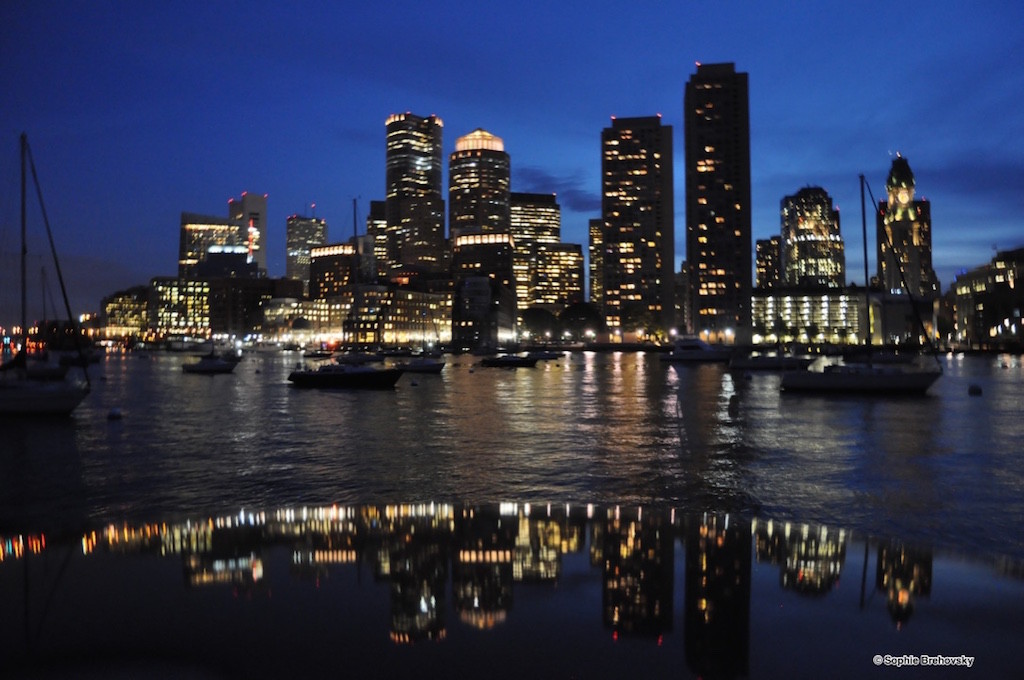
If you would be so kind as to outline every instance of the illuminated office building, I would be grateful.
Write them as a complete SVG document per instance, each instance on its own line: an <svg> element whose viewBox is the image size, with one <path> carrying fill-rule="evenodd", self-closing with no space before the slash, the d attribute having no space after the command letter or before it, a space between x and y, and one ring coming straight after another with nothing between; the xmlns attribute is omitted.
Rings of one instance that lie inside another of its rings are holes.
<svg viewBox="0 0 1024 680"><path fill-rule="evenodd" d="M159 336L183 336L197 338L207 338L211 336L210 315L210 285L209 281L181 279L170 277L158 277L151 280L150 286L149 325Z"/></svg>
<svg viewBox="0 0 1024 680"><path fill-rule="evenodd" d="M325 299L338 296L350 290L355 281L353 274L355 266L356 250L354 245L348 243L328 245L312 248L310 252L311 259L309 292L312 300Z"/></svg>
<svg viewBox="0 0 1024 680"><path fill-rule="evenodd" d="M1024 247L1012 250L999 252L989 263L958 275L953 284L955 315L954 344L966 349L1006 350L1020 353L1024 345L1024 320L1022 313L1024 306Z"/></svg>
<svg viewBox="0 0 1024 680"><path fill-rule="evenodd" d="M715 341L744 340L749 333L751 284L751 185L748 77L746 73L737 73L733 63L698 64L685 89L684 113L686 210L686 252L692 291L693 332Z"/></svg>
<svg viewBox="0 0 1024 680"><path fill-rule="evenodd" d="M588 221L589 242L588 246L589 262L589 279L588 283L589 301L598 307L602 309L603 301L604 280L603 273L604 251L603 230L603 219L592 219Z"/></svg>
<svg viewBox="0 0 1024 680"><path fill-rule="evenodd" d="M199 267L207 258L211 248L215 251L225 248L247 247L247 232L239 220L212 217L188 212L181 212L178 269L178 276L183 279L196 278L199 274Z"/></svg>
<svg viewBox="0 0 1024 680"><path fill-rule="evenodd" d="M267 194L260 195L242 192L240 199L229 199L228 206L228 217L242 225L244 231L249 261L255 263L261 276L267 276L267 260L266 243L267 221Z"/></svg>
<svg viewBox="0 0 1024 680"><path fill-rule="evenodd" d="M444 265L444 203L442 195L442 120L436 116L422 117L409 113L391 115L386 122L386 190L385 211L387 254L381 266L388 271L402 269L434 273L441 271Z"/></svg>
<svg viewBox="0 0 1024 680"><path fill-rule="evenodd" d="M806 187L793 195L785 197L781 203L781 265L783 284L792 287L844 287L846 282L844 243L840 233L839 211L833 208L832 199L824 189L817 187Z"/></svg>
<svg viewBox="0 0 1024 680"><path fill-rule="evenodd" d="M603 223L602 308L609 330L621 339L651 331L669 332L674 326L674 201L672 151L672 128L662 124L660 116L633 118L612 118L611 126L602 130L602 219Z"/></svg>
<svg viewBox="0 0 1024 680"><path fill-rule="evenodd" d="M327 245L327 228L326 221L320 218L291 215L286 219L286 278L302 281L304 296L309 294L310 266L310 252L312 248Z"/></svg>
<svg viewBox="0 0 1024 680"><path fill-rule="evenodd" d="M751 302L752 314L752 344L771 344L795 342L815 344L863 344L868 330L865 318L865 288L830 288L806 289L774 287L753 290ZM879 300L872 298L873 317L877 319L880 312Z"/></svg>
<svg viewBox="0 0 1024 680"><path fill-rule="evenodd" d="M542 264L538 247L560 244L560 209L554 194L510 193L510 230L516 245L514 256L514 267L518 310L520 315L531 306L537 303L536 284L540 267L550 268L557 264L549 259Z"/></svg>
<svg viewBox="0 0 1024 680"><path fill-rule="evenodd" d="M535 246L529 289L529 306L543 308L557 315L568 306L583 302L584 262L581 245L569 243L545 243Z"/></svg>
<svg viewBox="0 0 1024 680"><path fill-rule="evenodd" d="M773 236L768 239L760 239L756 241L755 252L756 288L762 289L778 287L782 285L781 266L781 237Z"/></svg>
<svg viewBox="0 0 1024 680"><path fill-rule="evenodd" d="M487 348L493 349L516 340L516 306L514 267L515 242L509 233L475 233L453 238L452 271L453 284L452 335L456 347L468 349Z"/></svg>
<svg viewBox="0 0 1024 680"><path fill-rule="evenodd" d="M366 220L366 233L372 242L372 249L376 266L376 272L375 279L381 281L386 280L389 272L388 245L388 236L386 216L386 201L370 201L368 214Z"/></svg>
<svg viewBox="0 0 1024 680"><path fill-rule="evenodd" d="M463 235L473 233L510 233L511 224L510 211L510 156L505 152L502 139L479 128L456 140L456 150L449 157L449 228L452 241Z"/></svg>
<svg viewBox="0 0 1024 680"><path fill-rule="evenodd" d="M104 336L109 339L119 339L140 338L145 335L149 324L148 314L149 294L149 288L145 286L136 286L123 291L119 291L103 299L101 304L104 318Z"/></svg>
<svg viewBox="0 0 1024 680"><path fill-rule="evenodd" d="M880 201L876 222L877 236L877 259L878 279L885 291L894 295L910 295L920 300L933 300L939 295L939 283L932 266L932 253L930 201L915 198L915 179L906 159L897 153L892 163L886 183L887 201Z"/></svg>

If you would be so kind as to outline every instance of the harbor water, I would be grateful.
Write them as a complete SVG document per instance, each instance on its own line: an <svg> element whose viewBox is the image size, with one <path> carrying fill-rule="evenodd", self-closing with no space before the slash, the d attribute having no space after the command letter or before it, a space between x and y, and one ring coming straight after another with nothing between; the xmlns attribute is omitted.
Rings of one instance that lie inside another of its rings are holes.
<svg viewBox="0 0 1024 680"><path fill-rule="evenodd" d="M943 376L924 397L812 396L781 393L778 372L730 372L723 364L671 365L655 353L573 352L530 369L482 368L474 356L450 356L441 375L404 375L394 391L295 390L286 379L301 357L292 353L247 354L232 375L185 375L182 355L155 352L113 356L90 368L93 391L70 419L5 419L0 449L0 592L11 612L0 628L12 671L31 675L152 671L178 676L453 677L861 677L900 665L903 677L945 677L955 656L972 657L984 677L1014 677L1010 647L1024 632L1024 465L1024 369L1018 356L945 356Z"/></svg>

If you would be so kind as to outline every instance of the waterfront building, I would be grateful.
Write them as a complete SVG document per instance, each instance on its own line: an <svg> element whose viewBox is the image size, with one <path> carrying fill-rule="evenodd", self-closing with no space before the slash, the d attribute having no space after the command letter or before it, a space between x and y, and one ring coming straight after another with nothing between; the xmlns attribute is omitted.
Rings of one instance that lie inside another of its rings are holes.
<svg viewBox="0 0 1024 680"><path fill-rule="evenodd" d="M1021 315L1024 307L1024 247L1013 250L999 252L989 263L958 275L953 283L955 323L953 334L953 344L964 349L1007 350L1020 352L1024 345L1024 320Z"/></svg>
<svg viewBox="0 0 1024 680"><path fill-rule="evenodd" d="M312 299L321 299L335 297L354 286L355 282L354 272L356 265L356 246L351 243L334 244L311 248L310 255L310 281L309 294Z"/></svg>
<svg viewBox="0 0 1024 680"><path fill-rule="evenodd" d="M528 306L543 308L557 315L568 306L583 302L584 262L581 245L569 243L544 243L534 246L530 277ZM520 307L520 313L525 308Z"/></svg>
<svg viewBox="0 0 1024 680"><path fill-rule="evenodd" d="M286 219L286 278L301 281L303 285L303 295L308 295L309 291L310 267L310 252L312 248L327 245L327 227L326 220L322 218L308 217L293 214Z"/></svg>
<svg viewBox="0 0 1024 680"><path fill-rule="evenodd" d="M228 217L242 225L245 237L244 243L248 249L249 261L256 263L260 276L267 276L267 254L266 249L267 227L267 194L260 195L242 191L241 197L229 199L228 206Z"/></svg>
<svg viewBox="0 0 1024 680"><path fill-rule="evenodd" d="M674 326L674 200L671 126L662 125L661 116L631 118L612 118L611 125L602 131L602 309L609 330L615 338L641 337L648 332L668 334Z"/></svg>
<svg viewBox="0 0 1024 680"><path fill-rule="evenodd" d="M208 279L209 293L209 324L211 333L216 336L226 336L240 338L252 337L261 334L265 321L265 306L271 299L287 297L300 297L302 293L302 282L286 278L272 279L264 277L254 278L220 277Z"/></svg>
<svg viewBox="0 0 1024 680"><path fill-rule="evenodd" d="M780 236L773 236L768 239L760 239L755 242L755 263L756 275L755 280L757 288L773 288L782 285L781 263L782 255L782 245Z"/></svg>
<svg viewBox="0 0 1024 680"><path fill-rule="evenodd" d="M560 244L560 209L554 194L514 193L510 195L510 232L515 242L514 267L518 313L520 318L525 310L536 303L537 295L536 288L540 267L550 270L558 264L551 259L541 262L540 247ZM551 250L544 250L545 255L551 254Z"/></svg>
<svg viewBox="0 0 1024 680"><path fill-rule="evenodd" d="M461 236L472 233L510 233L511 224L510 209L510 159L504 148L503 139L479 128L457 139L455 152L449 156L449 230L453 242Z"/></svg>
<svg viewBox="0 0 1024 680"><path fill-rule="evenodd" d="M752 294L752 344L800 343L813 344L864 344L867 328L864 322L865 304L863 288L838 288L822 287L816 288L777 287L755 289ZM877 319L881 313L881 303L877 296L872 298L872 316ZM877 328L872 343L881 337Z"/></svg>
<svg viewBox="0 0 1024 680"><path fill-rule="evenodd" d="M784 198L781 203L781 270L783 285L794 287L845 287L846 277L844 244L840 232L840 222L839 211L833 207L832 199L825 190L819 187L805 187L795 194ZM758 255L759 266L761 261L759 250Z"/></svg>
<svg viewBox="0 0 1024 680"><path fill-rule="evenodd" d="M589 262L589 279L588 283L589 301L600 309L603 305L604 279L603 275L604 247L603 237L604 223L602 219L592 219L588 221L589 242L588 246Z"/></svg>
<svg viewBox="0 0 1024 680"><path fill-rule="evenodd" d="M444 260L444 203L442 192L442 120L436 116L421 117L408 112L389 116L386 122L386 190L385 209L386 254L380 266L387 271L409 269L425 272L443 272Z"/></svg>
<svg viewBox="0 0 1024 680"><path fill-rule="evenodd" d="M159 337L178 336L192 338L209 338L212 332L210 325L210 284L207 280L184 279L172 277L157 277L152 279L150 284L149 317L149 326Z"/></svg>
<svg viewBox="0 0 1024 680"><path fill-rule="evenodd" d="M247 233L241 222L237 220L209 216L187 212L181 212L179 248L178 276L183 279L195 278L198 274L198 266L207 259L210 249L241 247L247 248Z"/></svg>
<svg viewBox="0 0 1024 680"><path fill-rule="evenodd" d="M453 341L458 348L475 349L493 349L516 341L516 306L514 268L515 243L510 233L468 233L453 239L452 272L454 291L452 314L452 329Z"/></svg>
<svg viewBox="0 0 1024 680"><path fill-rule="evenodd" d="M894 295L910 295L918 299L934 300L939 292L939 282L932 267L932 251L930 201L916 198L916 180L907 160L898 153L893 160L886 184L887 200L879 202L876 220L877 238L877 263L878 279L884 290Z"/></svg>
<svg viewBox="0 0 1024 680"><path fill-rule="evenodd" d="M388 234L386 216L386 201L370 200L369 210L366 220L366 233L372 242L372 251L376 265L375 280L380 281L387 280L390 269L388 251Z"/></svg>
<svg viewBox="0 0 1024 680"><path fill-rule="evenodd" d="M104 298L101 304L103 319L103 335L106 339L117 340L139 339L145 336L149 323L148 313L149 293L149 288L145 286L136 286L126 290L116 292Z"/></svg>
<svg viewBox="0 0 1024 680"><path fill-rule="evenodd" d="M751 239L750 128L749 123L748 74L736 71L733 63L699 64L685 87L684 110L686 213L686 253L692 290L691 305L693 318L691 331L713 341L746 340L751 322L750 304L752 287Z"/></svg>
<svg viewBox="0 0 1024 680"><path fill-rule="evenodd" d="M932 251L930 201L916 198L916 181L906 159L898 154L893 160L886 184L887 200L879 202L876 220L877 254L877 282L885 293L882 323L885 342L893 344L911 343L916 344L926 343L937 335L937 313L940 295L940 284L932 267Z"/></svg>

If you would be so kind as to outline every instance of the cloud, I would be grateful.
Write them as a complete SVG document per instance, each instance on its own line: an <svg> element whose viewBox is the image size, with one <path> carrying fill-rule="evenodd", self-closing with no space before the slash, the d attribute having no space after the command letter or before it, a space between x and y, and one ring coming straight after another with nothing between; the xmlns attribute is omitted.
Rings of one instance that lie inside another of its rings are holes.
<svg viewBox="0 0 1024 680"><path fill-rule="evenodd" d="M557 194L560 205L572 212L591 214L595 218L600 215L601 205L601 198L599 194L584 188L591 180L581 172L575 172L567 176L558 176L541 168L529 167L514 167L512 172L513 190L534 193L553 193Z"/></svg>

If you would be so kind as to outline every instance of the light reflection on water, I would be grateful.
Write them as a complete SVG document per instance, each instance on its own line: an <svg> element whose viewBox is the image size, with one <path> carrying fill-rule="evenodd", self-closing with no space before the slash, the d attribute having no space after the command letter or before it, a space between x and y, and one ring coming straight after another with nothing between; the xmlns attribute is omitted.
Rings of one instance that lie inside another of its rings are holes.
<svg viewBox="0 0 1024 680"><path fill-rule="evenodd" d="M0 528L125 519L303 503L407 502L418 499L478 503L510 498L539 501L653 504L693 511L729 511L843 525L871 535L896 536L970 550L1024 556L1024 474L1016 458L1024 435L1021 362L981 357L947 358L945 375L923 399L875 399L780 394L778 374L732 374L720 365L678 366L644 353L573 353L558 361L513 371L479 368L473 356L450 357L442 375L404 376L394 392L296 391L285 381L296 355L249 355L231 376L183 375L183 357L163 354L111 357L101 365L94 391L71 420L54 428L20 422L4 436L13 437L0 460ZM967 396L970 383L983 387L983 397ZM124 419L109 422L105 415L118 406ZM58 498L49 488L70 489Z"/></svg>
<svg viewBox="0 0 1024 680"><path fill-rule="evenodd" d="M864 677L877 668L876 655L965 655L981 677L1014 677L1020 668L1015 652L1024 618L1021 563L970 563L896 540L874 540L840 527L716 513L683 513L664 507L525 504L471 505L415 503L251 508L216 517L197 516L171 523L113 524L55 536L0 534L0 592L8 605L0 626L5 652L0 668L16 677L80 677L428 677Z"/></svg>

